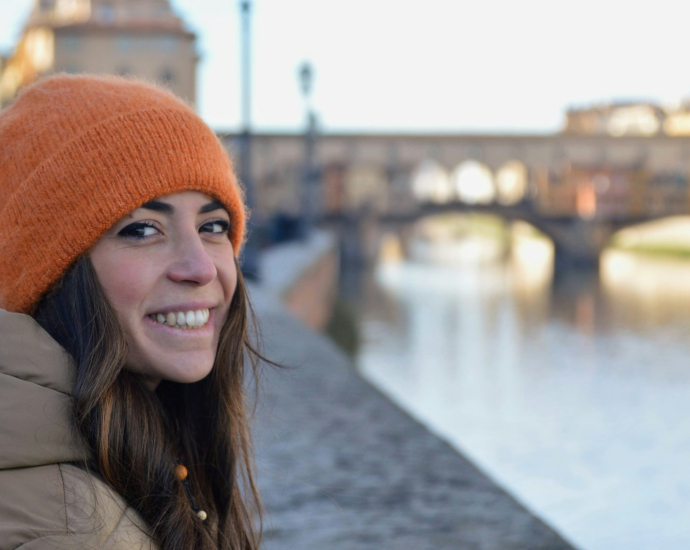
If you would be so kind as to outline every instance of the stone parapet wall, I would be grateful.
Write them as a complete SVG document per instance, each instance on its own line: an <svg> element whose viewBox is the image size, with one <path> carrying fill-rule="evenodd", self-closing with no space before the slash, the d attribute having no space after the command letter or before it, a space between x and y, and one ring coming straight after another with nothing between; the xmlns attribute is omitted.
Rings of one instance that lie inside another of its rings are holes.
<svg viewBox="0 0 690 550"><path fill-rule="evenodd" d="M338 251L336 239L330 232L317 230L307 239L274 246L264 251L260 260L261 278L261 286L263 290L273 295L281 301L289 312L313 330L322 330L330 319L337 294L338 278Z"/></svg>

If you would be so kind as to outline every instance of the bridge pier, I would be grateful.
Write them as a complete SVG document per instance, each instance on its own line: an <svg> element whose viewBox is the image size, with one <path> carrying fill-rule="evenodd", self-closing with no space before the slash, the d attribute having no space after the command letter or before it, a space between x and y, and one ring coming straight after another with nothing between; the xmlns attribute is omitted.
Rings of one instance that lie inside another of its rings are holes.
<svg viewBox="0 0 690 550"><path fill-rule="evenodd" d="M407 252L413 224L424 217L447 212L475 212L498 215L508 222L518 220L529 223L550 238L555 245L554 268L556 272L573 268L596 269L599 264L599 258L615 232L625 227L647 221L643 218L605 219L596 218L584 219L578 216L551 217L541 215L530 203L509 207L491 205L444 204L446 205L428 205L416 211L400 213L380 213L366 207L354 211L333 215L323 220L338 233L341 252L341 261L344 266L369 266L377 260L383 236L387 231L393 231L399 236L403 249Z"/></svg>
<svg viewBox="0 0 690 550"><path fill-rule="evenodd" d="M597 269L599 264L599 254L594 254L586 257L573 255L571 251L561 246L555 245L554 248L554 274L557 275L560 273L571 270L576 269L590 270Z"/></svg>
<svg viewBox="0 0 690 550"><path fill-rule="evenodd" d="M541 222L539 228L553 240L555 249L554 260L554 271L576 268L594 268L598 267L600 255L614 233L614 229L611 224L598 220L570 219L572 220L545 220Z"/></svg>
<svg viewBox="0 0 690 550"><path fill-rule="evenodd" d="M325 224L336 232L339 244L341 265L348 267L367 267L377 260L381 241L382 231L374 213L366 209L361 209L355 212L344 214L332 223Z"/></svg>

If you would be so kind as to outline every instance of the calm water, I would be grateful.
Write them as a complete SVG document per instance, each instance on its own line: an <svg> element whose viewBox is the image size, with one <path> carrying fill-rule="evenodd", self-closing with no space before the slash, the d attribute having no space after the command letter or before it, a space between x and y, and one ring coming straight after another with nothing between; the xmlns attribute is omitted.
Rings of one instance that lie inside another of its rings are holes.
<svg viewBox="0 0 690 550"><path fill-rule="evenodd" d="M468 242L452 250L425 249L425 260L382 263L361 290L359 318L363 339L357 363L364 376L416 418L460 450L523 503L583 550L688 550L690 538L690 262L610 251L605 254L599 273L576 273L553 280L550 251L543 243L523 241L510 258L489 253L480 259L471 251L491 249L490 242ZM440 261L453 255L452 265Z"/></svg>

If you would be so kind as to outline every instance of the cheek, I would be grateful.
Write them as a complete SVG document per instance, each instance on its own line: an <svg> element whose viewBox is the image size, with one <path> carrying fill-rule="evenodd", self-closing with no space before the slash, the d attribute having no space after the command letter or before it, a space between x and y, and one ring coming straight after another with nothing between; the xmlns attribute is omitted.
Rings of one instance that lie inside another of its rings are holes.
<svg viewBox="0 0 690 550"><path fill-rule="evenodd" d="M92 258L99 282L103 289L107 299L119 315L131 313L133 308L145 298L148 287L146 282L150 277L145 264L138 262L116 257L110 258L97 258Z"/></svg>
<svg viewBox="0 0 690 550"><path fill-rule="evenodd" d="M218 264L218 275L224 290L225 297L228 304L231 302L237 287L237 270L235 262L234 255L232 255L228 258L223 258L223 261L221 265Z"/></svg>

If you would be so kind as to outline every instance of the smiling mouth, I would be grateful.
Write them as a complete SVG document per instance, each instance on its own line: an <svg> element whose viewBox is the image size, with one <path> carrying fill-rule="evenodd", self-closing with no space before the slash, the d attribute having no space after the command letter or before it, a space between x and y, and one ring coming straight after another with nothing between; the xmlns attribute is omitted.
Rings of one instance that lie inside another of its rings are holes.
<svg viewBox="0 0 690 550"><path fill-rule="evenodd" d="M210 309L199 309L201 310L177 311L173 311L165 313L158 313L147 316L157 323L179 329L188 330L199 329L206 325L210 316Z"/></svg>

